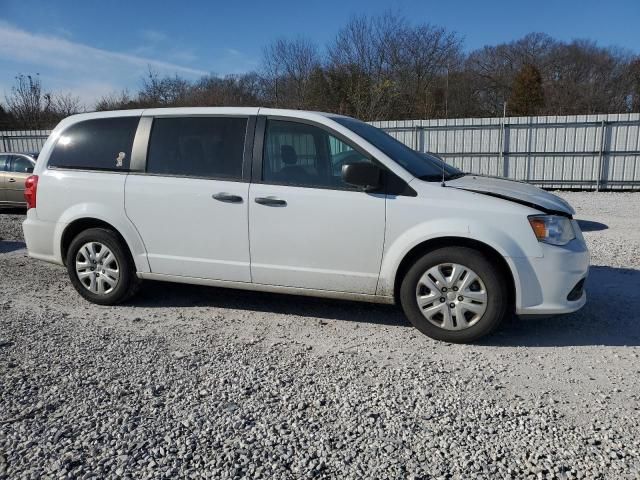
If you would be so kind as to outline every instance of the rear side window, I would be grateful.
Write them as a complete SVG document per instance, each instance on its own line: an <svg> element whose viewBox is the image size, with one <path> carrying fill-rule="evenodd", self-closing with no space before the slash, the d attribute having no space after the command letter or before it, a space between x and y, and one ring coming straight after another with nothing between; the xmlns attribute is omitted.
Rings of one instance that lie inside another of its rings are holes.
<svg viewBox="0 0 640 480"><path fill-rule="evenodd" d="M49 160L48 165L53 167L102 170L125 171L129 169L131 152L133 142L139 120L139 117L122 117L118 118L103 118L84 121L73 125L63 132L58 140Z"/></svg>
<svg viewBox="0 0 640 480"><path fill-rule="evenodd" d="M23 173L29 173L33 171L34 165L27 159L21 156L14 156L10 171L14 172Z"/></svg>
<svg viewBox="0 0 640 480"><path fill-rule="evenodd" d="M6 155L0 155L0 171L4 171L7 164L9 160L10 156Z"/></svg>
<svg viewBox="0 0 640 480"><path fill-rule="evenodd" d="M155 118L153 124L147 158L147 173L210 178L241 179L247 119L231 117L183 117L179 118Z"/></svg>

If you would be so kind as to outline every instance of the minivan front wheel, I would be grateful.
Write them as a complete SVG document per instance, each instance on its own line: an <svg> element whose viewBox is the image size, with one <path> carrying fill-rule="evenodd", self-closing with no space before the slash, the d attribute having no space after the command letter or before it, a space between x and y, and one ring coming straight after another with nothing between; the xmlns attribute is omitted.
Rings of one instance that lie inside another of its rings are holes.
<svg viewBox="0 0 640 480"><path fill-rule="evenodd" d="M113 231L101 228L91 228L80 233L72 241L67 252L66 265L72 283L76 290L86 299L94 303L105 305L112 305L122 302L135 293L140 282L135 273L135 268L128 252L120 239Z"/></svg>
<svg viewBox="0 0 640 480"><path fill-rule="evenodd" d="M501 323L507 313L508 297L505 280L486 257L479 251L464 247L449 247L432 251L417 260L404 276L400 289L400 299L403 310L413 325L429 337L439 340L460 343L470 342L490 333Z"/></svg>

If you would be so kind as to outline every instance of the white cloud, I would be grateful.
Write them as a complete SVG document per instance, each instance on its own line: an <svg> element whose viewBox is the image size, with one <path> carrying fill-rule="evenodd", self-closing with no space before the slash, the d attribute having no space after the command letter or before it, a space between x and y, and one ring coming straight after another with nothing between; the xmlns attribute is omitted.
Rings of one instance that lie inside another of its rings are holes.
<svg viewBox="0 0 640 480"><path fill-rule="evenodd" d="M256 68L260 63L254 58L245 54L245 53L234 48L224 48L219 51L218 59L219 57L219 63L225 67L224 71L227 73L242 73Z"/></svg>
<svg viewBox="0 0 640 480"><path fill-rule="evenodd" d="M116 52L93 47L58 37L34 34L13 26L5 22L0 22L0 57L9 60L47 66L57 68L68 68L76 71L81 70L92 72L109 71L114 68L120 69L127 67L144 70L150 67L162 72L175 73L192 76L198 76L207 75L206 71L159 60L152 59L130 54Z"/></svg>
<svg viewBox="0 0 640 480"><path fill-rule="evenodd" d="M54 30L58 35L69 39L70 38L73 36L72 32L69 30L63 27L58 27L54 28Z"/></svg>
<svg viewBox="0 0 640 480"><path fill-rule="evenodd" d="M190 63L196 61L198 57L194 54L192 50L188 49L170 49L167 53L167 57L173 61Z"/></svg>
<svg viewBox="0 0 640 480"><path fill-rule="evenodd" d="M130 53L123 53L94 47L57 36L31 33L0 20L0 60L3 64L0 74L0 84L5 85L0 92L0 98L9 91L14 76L19 73L32 74L39 73L46 91L64 91L79 96L87 107L92 108L98 98L103 95L126 88L135 89L140 83L140 79L147 73L149 68L162 74L171 75L176 74L193 79L210 74L204 70L174 63L169 59L174 58L183 61L190 58L188 54L180 55L175 52L163 52L167 61ZM155 32L155 38L160 38L160 32Z"/></svg>
<svg viewBox="0 0 640 480"><path fill-rule="evenodd" d="M160 31L148 29L143 29L138 32L138 36L143 40L142 44L133 49L131 53L137 56L150 56L155 57L162 55L171 62L177 62L191 64L199 59L192 49L186 48L179 45L165 33Z"/></svg>
<svg viewBox="0 0 640 480"><path fill-rule="evenodd" d="M193 66L199 60L193 50L176 46L165 33L153 30L142 30L137 33L143 44L129 52L117 52L80 43L71 39L68 33L60 32L54 35L32 33L0 19L0 62L3 67L0 71L0 102L9 91L17 73L39 74L45 91L68 92L79 97L88 108L92 108L99 97L126 89L135 92L149 68L163 75L177 74L188 79L194 79L211 74L241 73L253 69L258 62L233 48L214 48L209 55L215 62L207 67L216 68L210 72Z"/></svg>
<svg viewBox="0 0 640 480"><path fill-rule="evenodd" d="M140 31L140 35L142 39L148 42L155 43L163 41L168 38L166 34L162 32L150 29L144 29Z"/></svg>

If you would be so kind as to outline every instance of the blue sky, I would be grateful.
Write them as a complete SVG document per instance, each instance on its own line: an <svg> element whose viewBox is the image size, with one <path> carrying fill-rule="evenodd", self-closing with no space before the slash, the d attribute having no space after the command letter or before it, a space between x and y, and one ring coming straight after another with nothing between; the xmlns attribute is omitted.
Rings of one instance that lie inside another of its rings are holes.
<svg viewBox="0 0 640 480"><path fill-rule="evenodd" d="M97 96L127 88L135 91L148 66L161 73L176 74L193 79L205 74L239 73L258 68L263 46L278 37L306 36L321 46L334 37L338 29L354 14L376 14L391 10L404 15L413 22L426 22L458 32L464 39L464 48L469 50L486 45L513 40L533 31L547 33L561 40L588 38L603 46L616 45L638 53L640 49L640 0L615 1L567 0L504 1L358 0L289 1L283 0L206 1L120 0L67 0L47 1L25 0L0 0L0 99L9 90L17 73L39 73L46 89L74 92L90 107Z"/></svg>

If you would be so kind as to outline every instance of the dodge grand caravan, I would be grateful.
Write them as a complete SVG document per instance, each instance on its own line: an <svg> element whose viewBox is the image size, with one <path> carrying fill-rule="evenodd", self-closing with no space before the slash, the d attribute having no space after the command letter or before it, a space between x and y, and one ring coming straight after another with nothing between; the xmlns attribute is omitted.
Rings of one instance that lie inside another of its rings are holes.
<svg viewBox="0 0 640 480"><path fill-rule="evenodd" d="M111 306L132 296L143 279L400 304L411 323L429 337L452 342L470 342L494 330L507 315L548 315L576 311L586 303L584 285L590 258L571 205L558 197L527 184L461 173L435 157L414 151L377 128L349 117L321 113L257 108L175 108L78 114L62 121L49 137L24 188L28 209L24 230L29 256L66 266L73 286L88 301Z"/></svg>

